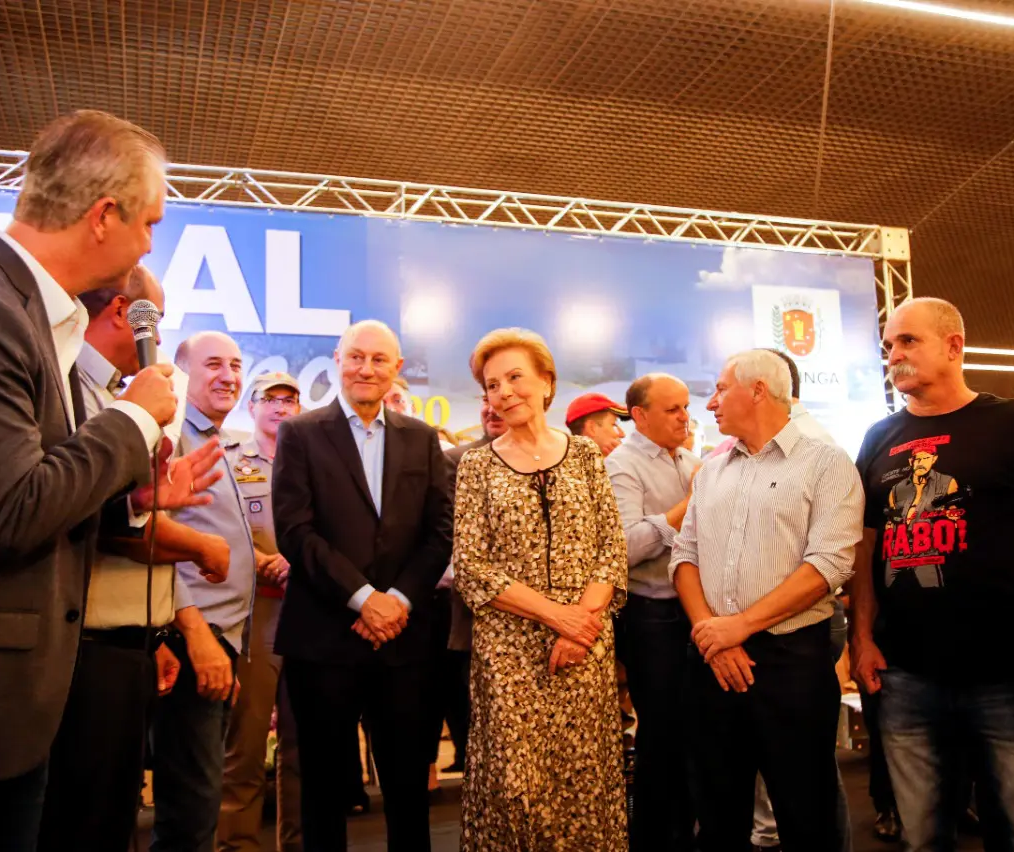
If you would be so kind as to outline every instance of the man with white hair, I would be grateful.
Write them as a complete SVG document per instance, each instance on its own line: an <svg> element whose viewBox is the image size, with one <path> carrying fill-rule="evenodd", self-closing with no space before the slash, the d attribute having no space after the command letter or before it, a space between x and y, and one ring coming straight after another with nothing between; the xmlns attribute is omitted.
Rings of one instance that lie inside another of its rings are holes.
<svg viewBox="0 0 1014 852"><path fill-rule="evenodd" d="M708 404L722 432L740 439L729 453L707 461L696 476L694 490L668 569L692 626L694 649L687 673L688 739L696 786L702 850L728 852L750 849L755 779L758 769L766 779L784 850L793 852L835 849L837 793L835 747L840 691L829 652L833 592L850 577L856 544L861 537L863 494L858 474L844 450L804 435L790 418L790 378L787 366L773 353L754 349L729 358Z"/></svg>
<svg viewBox="0 0 1014 852"><path fill-rule="evenodd" d="M428 764L425 701L430 671L433 590L449 562L453 521L446 463L435 430L422 421L384 408L383 401L402 365L399 341L391 329L377 320L365 320L348 327L335 354L342 388L334 403L280 424L273 478L274 519L279 549L291 566L274 648L282 656L296 725L302 780L303 848L308 852L331 852L347 848L346 806L356 792L344 768L353 765L358 743L348 735L363 715L369 723L385 809L390 852L428 852L430 847L427 786Z"/></svg>
<svg viewBox="0 0 1014 852"><path fill-rule="evenodd" d="M963 374L964 329L956 307L940 299L918 298L903 304L889 316L884 332L890 379L907 398L906 407L870 427L857 460L867 499L863 537L853 579L852 666L858 684L879 701L880 730L905 838L911 850L954 850L956 817L964 808L957 778L963 757L972 755L985 849L1014 849L1014 669L1009 652L1010 614L1014 607L1014 580L1008 531L1014 510L1010 442L1014 427L1014 401L971 391Z"/></svg>

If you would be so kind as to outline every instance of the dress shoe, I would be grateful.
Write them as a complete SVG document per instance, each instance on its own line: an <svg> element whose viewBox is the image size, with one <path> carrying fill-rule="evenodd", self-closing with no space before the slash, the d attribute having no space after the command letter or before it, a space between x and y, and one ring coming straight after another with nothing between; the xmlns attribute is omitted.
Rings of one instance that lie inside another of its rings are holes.
<svg viewBox="0 0 1014 852"><path fill-rule="evenodd" d="M958 832L964 835L976 837L981 836L981 827L979 818L976 812L971 808L967 808L963 813L959 815L957 822Z"/></svg>
<svg viewBox="0 0 1014 852"><path fill-rule="evenodd" d="M890 811L879 813L873 827L873 834L875 838L885 842L899 842L901 835L901 825L896 811L890 809Z"/></svg>
<svg viewBox="0 0 1014 852"><path fill-rule="evenodd" d="M364 790L361 797L356 797L352 803L346 809L347 816L352 817L364 815L370 813L371 804L369 796Z"/></svg>

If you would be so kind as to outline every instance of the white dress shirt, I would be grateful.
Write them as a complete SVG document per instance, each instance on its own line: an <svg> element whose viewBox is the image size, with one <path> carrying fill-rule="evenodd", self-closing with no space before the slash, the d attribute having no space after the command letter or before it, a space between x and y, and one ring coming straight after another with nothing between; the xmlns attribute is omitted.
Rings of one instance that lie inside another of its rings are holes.
<svg viewBox="0 0 1014 852"><path fill-rule="evenodd" d="M0 236L22 259L35 279L50 323L63 385L65 408L68 415L68 422L72 430L77 428L70 383L70 372L81 351L88 322L88 311L79 299L71 298L53 277L35 258L32 254L6 232L0 232ZM125 400L117 400L107 407L119 410L131 418L140 430L149 450L153 450L160 436L160 428L152 416L140 406Z"/></svg>
<svg viewBox="0 0 1014 852"><path fill-rule="evenodd" d="M669 568L670 579L682 561L698 566L706 602L714 615L723 616L742 612L780 585L803 563L810 563L828 583L828 593L809 608L768 629L774 634L786 633L822 621L832 615L834 591L852 575L856 544L862 539L863 487L854 464L842 449L803 435L792 420L758 452L751 455L742 440L726 454L707 460L698 473L685 520L675 544Z"/></svg>

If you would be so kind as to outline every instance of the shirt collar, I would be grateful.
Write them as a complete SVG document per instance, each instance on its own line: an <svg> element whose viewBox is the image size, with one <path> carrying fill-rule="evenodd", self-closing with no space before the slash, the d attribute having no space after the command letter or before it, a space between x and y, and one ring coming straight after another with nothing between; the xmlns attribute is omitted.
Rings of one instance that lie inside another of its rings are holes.
<svg viewBox="0 0 1014 852"><path fill-rule="evenodd" d="M790 420L782 428L780 432L764 445L759 452L753 454L759 456L771 452L774 446L779 448L787 459L792 450L803 436L797 424ZM729 452L730 458L738 452L748 457L751 453L741 439Z"/></svg>
<svg viewBox="0 0 1014 852"><path fill-rule="evenodd" d="M344 396L343 392L339 391L338 396L339 403L346 417L350 422L354 422L359 425L363 425L362 419L347 401ZM385 413L385 408L382 403L378 415L374 420L371 426L378 423L382 426L386 426Z"/></svg>
<svg viewBox="0 0 1014 852"><path fill-rule="evenodd" d="M5 232L0 232L0 236L19 256L23 260L35 279L44 305L51 328L55 328L73 317L77 314L77 321L86 327L88 320L87 311L79 299L70 297L67 293L34 256L16 240Z"/></svg>
<svg viewBox="0 0 1014 852"><path fill-rule="evenodd" d="M627 439L632 445L653 459L658 458L660 454L664 454L668 455L667 451L646 436L638 430L634 430ZM678 463L680 454L680 450L678 448L674 461Z"/></svg>
<svg viewBox="0 0 1014 852"><path fill-rule="evenodd" d="M90 377L94 383L107 389L113 395L123 387L122 374L100 353L91 344L86 341L83 345L76 362L80 369Z"/></svg>
<svg viewBox="0 0 1014 852"><path fill-rule="evenodd" d="M213 430L218 431L213 422L191 402L188 399L186 407L186 418L199 432L206 433Z"/></svg>

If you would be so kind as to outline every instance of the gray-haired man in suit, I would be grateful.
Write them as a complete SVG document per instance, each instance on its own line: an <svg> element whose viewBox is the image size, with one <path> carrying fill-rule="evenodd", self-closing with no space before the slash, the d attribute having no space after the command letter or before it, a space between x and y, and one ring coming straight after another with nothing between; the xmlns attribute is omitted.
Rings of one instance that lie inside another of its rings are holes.
<svg viewBox="0 0 1014 852"><path fill-rule="evenodd" d="M30 155L13 222L0 237L0 444L4 449L4 464L0 471L0 720L0 818L5 849L34 852L46 782L48 754L64 710L77 655L89 568L97 530L97 515L107 501L129 487L150 480L150 453L177 408L167 367L143 369L119 400L86 423L75 363L89 318L78 294L123 280L151 246L151 227L161 218L164 201L163 152L156 139L139 128L101 112L79 112L56 121L40 133ZM184 479L187 498L193 480Z"/></svg>

